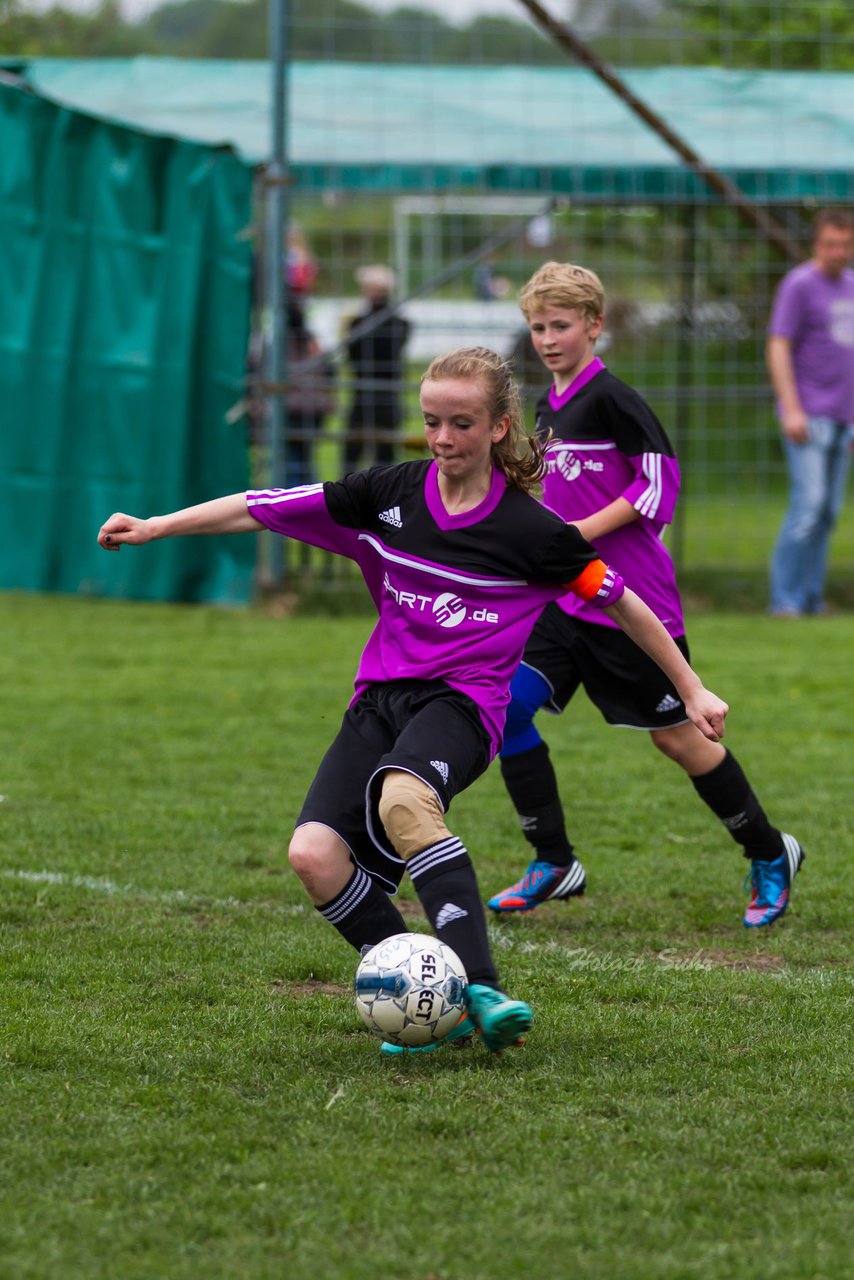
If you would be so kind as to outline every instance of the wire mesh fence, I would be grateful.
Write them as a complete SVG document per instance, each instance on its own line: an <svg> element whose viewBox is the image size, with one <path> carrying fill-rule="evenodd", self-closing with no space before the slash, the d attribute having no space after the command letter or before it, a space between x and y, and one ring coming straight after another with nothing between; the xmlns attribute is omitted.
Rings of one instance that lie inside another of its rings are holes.
<svg viewBox="0 0 854 1280"><path fill-rule="evenodd" d="M546 380L528 346L516 298L527 277L548 258L577 262L596 270L605 284L608 321L598 349L610 368L649 399L677 447L683 471L683 499L669 542L682 571L762 574L787 500L783 458L764 358L766 326L776 285L797 256L809 257L811 221L818 207L854 205L854 23L848 5L822 0L805 5L788 0L581 0L552 9L593 56L584 66L531 19L531 4L474 0L456 10L457 27L430 13L364 19L328 1L292 15L291 48L314 51L322 29L322 64L294 61L291 94L288 276L303 352L328 354L327 380L317 412L306 416L296 404L300 345L292 353L289 436L305 443L285 482L334 477L358 461L416 455L421 446L417 379L432 356L454 346L484 344L513 357L530 405ZM380 306L393 311L403 340L394 344L381 325L356 353L351 330ZM854 541L850 504L832 543L832 565L839 574L851 569ZM711 185L703 165L724 176L750 209L740 208ZM290 569L334 578L337 572L312 553ZM387 293L370 295L365 267L385 268ZM697 153L699 168L677 154L666 130ZM264 476L265 434L256 405L259 477ZM772 220L778 239L765 235L750 210ZM664 123L664 134L636 111L638 102ZM603 58L618 87L595 73L595 60ZM263 336L266 314L260 297L257 328Z"/></svg>

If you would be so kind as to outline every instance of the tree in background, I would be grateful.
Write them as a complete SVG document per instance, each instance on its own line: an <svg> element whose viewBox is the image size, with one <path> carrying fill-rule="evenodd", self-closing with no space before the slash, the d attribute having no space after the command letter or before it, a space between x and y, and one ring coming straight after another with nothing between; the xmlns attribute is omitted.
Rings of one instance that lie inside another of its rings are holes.
<svg viewBox="0 0 854 1280"><path fill-rule="evenodd" d="M112 56L122 57L159 52L150 45L143 30L124 21L117 0L104 0L92 13L78 13L56 6L44 12L33 11L15 0L0 0L0 49L4 57L19 55L30 56L87 57Z"/></svg>
<svg viewBox="0 0 854 1280"><path fill-rule="evenodd" d="M686 63L708 63L736 68L840 71L854 69L854 29L851 0L673 0L666 0L669 20L687 36L683 58Z"/></svg>
<svg viewBox="0 0 854 1280"><path fill-rule="evenodd" d="M556 16L564 16L604 59L623 67L708 64L739 68L841 71L854 69L851 0L543 0ZM92 13L71 12L59 5L41 14L26 7L23 0L0 0L0 49L4 55L98 57L144 55L261 59L268 56L268 0L171 0L137 22L123 18L118 0L106 0ZM483 14L462 27L410 4L382 14L353 0L291 0L291 55L296 59L343 60L430 64L567 65L567 56L527 22Z"/></svg>
<svg viewBox="0 0 854 1280"><path fill-rule="evenodd" d="M180 0L162 5L137 23L125 19L116 0L106 0L94 13L75 13L58 6L42 14L26 8L17 0L0 0L0 46L5 56L26 55L90 57L144 54L184 57L255 59L268 57L268 0ZM528 24L501 17L480 17L463 28L447 22L431 11L406 6L383 14L350 0L326 0L320 9L314 0L293 0L291 7L291 55L298 59L425 63L564 64L565 56Z"/></svg>

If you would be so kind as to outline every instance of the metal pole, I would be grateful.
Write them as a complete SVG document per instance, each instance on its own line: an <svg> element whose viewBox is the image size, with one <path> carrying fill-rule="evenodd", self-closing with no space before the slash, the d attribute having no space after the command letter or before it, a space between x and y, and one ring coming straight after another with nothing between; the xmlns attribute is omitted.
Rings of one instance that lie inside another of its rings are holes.
<svg viewBox="0 0 854 1280"><path fill-rule="evenodd" d="M693 437L694 368L697 337L696 312L698 299L696 206L686 205L681 216L679 263L680 279L679 332L677 340L676 407L674 442L684 481L692 462L691 453ZM677 571L681 572L685 566L685 543L686 495L683 487L679 501L679 514L672 531L671 550Z"/></svg>
<svg viewBox="0 0 854 1280"><path fill-rule="evenodd" d="M289 0L270 0L268 36L272 78L271 89L271 157L266 174L266 260L268 320L268 342L266 347L268 423L271 487L283 487L285 478L285 437L288 426L286 402L282 389L287 380L287 318L288 287L286 267L286 243L289 214L287 123ZM272 540L270 572L273 586L281 586L286 567L285 540L277 536Z"/></svg>

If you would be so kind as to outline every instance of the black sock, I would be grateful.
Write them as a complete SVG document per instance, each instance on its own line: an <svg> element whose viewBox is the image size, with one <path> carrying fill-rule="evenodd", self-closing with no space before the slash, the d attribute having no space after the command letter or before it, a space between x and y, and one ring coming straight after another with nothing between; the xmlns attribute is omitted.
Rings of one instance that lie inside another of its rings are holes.
<svg viewBox="0 0 854 1280"><path fill-rule="evenodd" d="M556 777L547 744L541 741L535 748L506 758L501 758L501 772L508 792L517 812L523 834L542 860L568 867L574 860L573 846L567 837L562 806L559 796Z"/></svg>
<svg viewBox="0 0 854 1280"><path fill-rule="evenodd" d="M737 760L728 750L722 762L710 772L690 779L700 797L724 824L734 840L743 846L746 858L764 861L773 861L784 853L782 833L770 823Z"/></svg>
<svg viewBox="0 0 854 1280"><path fill-rule="evenodd" d="M475 873L467 851L459 839L452 836L430 846L414 855L406 866L420 900L437 936L455 951L464 965L469 982L498 987L498 976L490 952L486 920Z"/></svg>
<svg viewBox="0 0 854 1280"><path fill-rule="evenodd" d="M373 946L395 934L409 931L402 916L387 894L378 886L364 870L356 866L352 877L340 893L317 909L358 952L365 946Z"/></svg>

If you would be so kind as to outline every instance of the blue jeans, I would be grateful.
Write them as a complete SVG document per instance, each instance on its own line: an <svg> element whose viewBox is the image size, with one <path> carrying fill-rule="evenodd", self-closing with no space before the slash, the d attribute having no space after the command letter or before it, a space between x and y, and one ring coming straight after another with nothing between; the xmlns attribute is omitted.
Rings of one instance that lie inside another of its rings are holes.
<svg viewBox="0 0 854 1280"><path fill-rule="evenodd" d="M805 444L796 444L784 437L784 445L790 481L790 503L774 549L771 565L771 612L817 613L822 607L830 534L836 522L844 499L851 454L849 425L821 417L811 417L808 424L809 438Z"/></svg>

